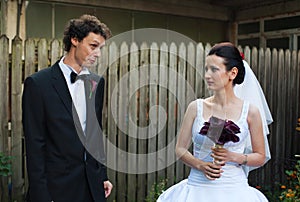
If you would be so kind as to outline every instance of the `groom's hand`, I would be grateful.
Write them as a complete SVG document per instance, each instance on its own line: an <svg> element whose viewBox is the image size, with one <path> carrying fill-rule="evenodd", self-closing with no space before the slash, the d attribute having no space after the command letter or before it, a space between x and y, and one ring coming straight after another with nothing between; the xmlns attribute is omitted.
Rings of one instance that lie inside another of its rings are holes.
<svg viewBox="0 0 300 202"><path fill-rule="evenodd" d="M105 197L107 198L111 193L113 186L111 182L107 180L107 181L102 182L104 183L104 185Z"/></svg>

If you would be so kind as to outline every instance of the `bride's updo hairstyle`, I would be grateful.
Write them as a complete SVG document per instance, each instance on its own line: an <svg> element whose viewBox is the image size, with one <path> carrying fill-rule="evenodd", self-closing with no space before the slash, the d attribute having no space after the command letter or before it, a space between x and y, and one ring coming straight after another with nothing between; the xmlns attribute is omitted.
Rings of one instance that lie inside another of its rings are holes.
<svg viewBox="0 0 300 202"><path fill-rule="evenodd" d="M244 66L242 57L238 49L232 44L228 42L223 42L225 43L220 43L213 46L211 50L209 51L208 55L215 55L224 58L224 64L226 67L227 71L229 71L234 67L235 67L239 70L238 71L237 75L233 81L233 85L237 84L241 84L244 80L245 74L245 68Z"/></svg>

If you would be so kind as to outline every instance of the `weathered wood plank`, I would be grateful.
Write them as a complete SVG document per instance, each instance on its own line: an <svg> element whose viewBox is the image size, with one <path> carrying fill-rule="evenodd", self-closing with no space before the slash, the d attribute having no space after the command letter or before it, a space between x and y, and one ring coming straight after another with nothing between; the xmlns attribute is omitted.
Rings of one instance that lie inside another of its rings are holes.
<svg viewBox="0 0 300 202"><path fill-rule="evenodd" d="M210 44L208 42L205 47L205 50L204 63L205 64L206 57L211 49L212 48ZM209 92L207 85L206 87L206 83L205 82L204 91L204 96L202 97L206 98L204 97L209 97L211 94L210 90ZM203 67L203 74L205 77L205 70Z"/></svg>
<svg viewBox="0 0 300 202"><path fill-rule="evenodd" d="M166 142L167 134L166 136L167 129L166 125L167 121L167 100L168 74L168 48L166 43L162 43L160 47L160 53L159 66L158 73L159 71L158 96L159 100L158 101L158 129L157 134L158 132L157 141L158 145L157 149L159 152L157 158L157 170L158 168L157 175L158 181L165 178L166 177L164 168L167 166L166 157L166 150L167 140Z"/></svg>
<svg viewBox="0 0 300 202"><path fill-rule="evenodd" d="M140 47L141 51L140 55L139 78L140 76L139 93L139 112L138 116L139 116L138 139L138 154L147 154L148 124L149 126L148 117L148 98L149 90L148 92L149 64L149 47L147 43L143 42ZM145 174L139 174L137 181L137 201L144 201L145 197L147 194L147 158L138 158L139 171L140 170Z"/></svg>
<svg viewBox="0 0 300 202"><path fill-rule="evenodd" d="M159 53L159 49L157 43L152 43L150 47L150 51L149 80L149 114L148 147L148 153L152 153L155 155L148 155L147 163L148 167L148 172L147 187L150 188L156 181L156 175L155 170L156 172L157 164L156 160L157 158L156 154L157 146L157 128L158 120L157 113L158 91L157 92L158 86L157 88L158 82L158 75Z"/></svg>
<svg viewBox="0 0 300 202"><path fill-rule="evenodd" d="M23 201L23 196L22 192L24 187L24 180L22 175L23 173L23 168L22 164L24 156L22 150L23 141L22 120L21 100L22 92L22 56L23 52L22 41L17 35L12 42L12 58L11 93L11 120L12 124L11 133L11 153L13 157L12 164L13 173L12 178L12 184L14 185L12 191L12 196L13 200L19 201Z"/></svg>
<svg viewBox="0 0 300 202"><path fill-rule="evenodd" d="M60 50L62 50L60 42L58 39L53 39L50 44L50 63L51 65L55 64L56 61L59 60L62 55L62 51Z"/></svg>
<svg viewBox="0 0 300 202"><path fill-rule="evenodd" d="M9 105L9 40L5 35L1 35L3 36L0 36L0 73L1 71L0 78L0 95L1 99L0 112L0 152L6 155L9 155L10 148L8 144L8 138L9 132L8 123L10 119L9 111L10 111L8 107ZM0 201L7 202L8 202L8 177L0 177L0 190L2 190L0 196Z"/></svg>
<svg viewBox="0 0 300 202"><path fill-rule="evenodd" d="M123 186L127 184L127 175L125 171L128 169L127 143L128 141L128 115L129 117L128 108L129 103L128 92L128 79L129 57L129 51L127 43L123 42L120 48L120 54L119 81L118 86L119 90L118 119L118 148L119 148L117 156L118 162L118 169L124 172L117 172L117 201L127 201L127 192L128 186Z"/></svg>
<svg viewBox="0 0 300 202"><path fill-rule="evenodd" d="M139 83L139 73L138 69L139 63L139 56L138 47L136 43L132 43L130 47L130 63L129 70L130 68L129 77L129 101L130 99L129 106L129 114L128 141L128 167L129 173L133 173L128 175L128 180L127 184L128 188L128 201L136 201L136 194L137 184L136 175L138 167L137 162L137 156L132 154L137 154L137 141L138 133L137 135L138 129L137 131L138 123L138 99L139 93L138 95Z"/></svg>
<svg viewBox="0 0 300 202"><path fill-rule="evenodd" d="M177 80L177 58L178 52L177 47L175 43L171 43L169 50L169 67L168 94L168 123L167 121L168 127L167 141L169 145L170 144L176 141L177 133L176 123L177 115L177 84L176 86ZM172 163L167 168L167 186L169 186L173 185L176 181L175 174L176 165L175 148L175 144L174 146L170 145L167 149L167 156L168 162L174 162Z"/></svg>
<svg viewBox="0 0 300 202"><path fill-rule="evenodd" d="M48 43L46 39L43 38L38 41L38 70L40 70L45 68L49 66L48 57Z"/></svg>
<svg viewBox="0 0 300 202"><path fill-rule="evenodd" d="M205 63L204 59L205 57L204 48L202 43L198 43L196 47L196 76L195 87L196 97L198 98L202 98L204 95L204 90L205 86L204 79L204 67Z"/></svg>
<svg viewBox="0 0 300 202"><path fill-rule="evenodd" d="M179 100L177 104L177 131L180 131L181 123L183 119L184 113L181 112L185 112L187 103L186 102L186 56L186 48L185 44L181 43L179 46L178 56L179 56L178 62L178 66L177 73L178 71L177 90L177 99ZM177 161L176 164L176 180L179 181L183 179L184 177L184 165L182 161Z"/></svg>
<svg viewBox="0 0 300 202"><path fill-rule="evenodd" d="M35 72L36 72L36 54L35 49L36 51L35 41L32 39L27 39L25 42L25 61L24 74L24 78L28 78L27 77Z"/></svg>
<svg viewBox="0 0 300 202"><path fill-rule="evenodd" d="M116 109L118 105L117 98L113 96L113 92L117 86L118 84L118 75L119 55L119 51L115 43L111 43L109 47L109 74L107 80L108 78L108 90L107 88L108 93L107 95L108 101L107 106L108 104L107 125L107 160L107 164L110 169L108 169L108 176L112 183L116 184L117 180L115 171L117 167L117 153L115 145L117 145L117 129L116 122L115 118L112 113L112 110L116 110ZM116 192L111 196L110 200L113 200L114 197Z"/></svg>

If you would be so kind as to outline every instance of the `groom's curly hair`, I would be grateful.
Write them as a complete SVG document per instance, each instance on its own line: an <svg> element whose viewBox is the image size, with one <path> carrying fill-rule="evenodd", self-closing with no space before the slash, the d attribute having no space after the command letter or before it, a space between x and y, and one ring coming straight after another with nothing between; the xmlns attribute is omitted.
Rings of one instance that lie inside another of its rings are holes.
<svg viewBox="0 0 300 202"><path fill-rule="evenodd" d="M81 41L91 32L96 33L94 34L99 34L105 38L103 39L109 39L112 35L110 29L108 28L106 24L102 23L97 17L90 15L86 14L79 17L81 18L75 19L71 19L68 23L64 31L64 36L63 40L64 46L64 50L68 52L70 49L72 44L71 41L72 38L77 38L79 42L80 41Z"/></svg>

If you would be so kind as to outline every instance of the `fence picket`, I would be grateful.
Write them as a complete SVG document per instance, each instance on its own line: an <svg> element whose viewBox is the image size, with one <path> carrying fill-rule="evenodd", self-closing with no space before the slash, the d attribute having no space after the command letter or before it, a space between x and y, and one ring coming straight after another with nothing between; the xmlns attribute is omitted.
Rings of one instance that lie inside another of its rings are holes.
<svg viewBox="0 0 300 202"><path fill-rule="evenodd" d="M12 46L12 56L11 89L11 120L12 124L11 133L11 155L14 157L12 161L12 166L14 170L12 177L12 182L13 186L12 191L12 199L18 201L22 201L23 197L22 192L24 187L23 170L22 166L24 158L23 157L23 146L22 118L21 114L22 114L21 106L22 86L22 74L19 73L22 72L22 40L17 36L13 39Z"/></svg>
<svg viewBox="0 0 300 202"><path fill-rule="evenodd" d="M51 63L50 63L51 65L55 64L56 61L59 60L62 55L60 42L59 41L58 39L55 39L51 41L50 48L50 59Z"/></svg>
<svg viewBox="0 0 300 202"><path fill-rule="evenodd" d="M108 98L107 107L107 139L108 137L107 144L107 164L110 165L110 169L108 171L109 178L112 183L117 183L116 174L114 171L115 168L117 168L117 153L115 149L115 145L117 145L116 137L117 135L117 127L115 118L112 113L112 110L116 110L117 105L118 107L117 98L112 96L113 92L117 86L118 84L118 75L119 55L119 51L115 43L111 43L109 47L109 60L108 79L107 84L108 82L108 89L107 100ZM113 195L117 192L114 192L112 196L115 196Z"/></svg>
<svg viewBox="0 0 300 202"><path fill-rule="evenodd" d="M158 80L158 75L159 53L159 49L157 43L152 43L150 47L150 51L149 82L149 112L148 116L149 116L148 147L148 152L155 152L157 149L157 136L156 138L157 130L157 126L158 122L157 115L158 94L157 90ZM151 187L156 181L156 174L157 173L153 172L157 167L157 163L156 161L157 157L153 155L149 155L147 160L148 172L147 187Z"/></svg>
<svg viewBox="0 0 300 202"><path fill-rule="evenodd" d="M129 52L127 43L123 42L120 48L120 64L119 81L121 80L123 81L118 83L119 94L118 113L118 145L119 149L117 158L118 160L118 168L125 171L128 166L128 158L124 151L127 151L127 146L128 122L129 116L128 107L129 103L128 94L128 79L123 80L128 76L129 58ZM126 172L117 172L117 188L118 192L117 201L127 201L127 190L128 186L123 186L127 184L126 176Z"/></svg>
<svg viewBox="0 0 300 202"><path fill-rule="evenodd" d="M159 95L158 96L159 99L158 104L159 108L158 109L158 122L157 141L158 145L157 146L157 150L162 150L165 152L161 152L157 157L157 168L159 169L157 172L157 176L158 180L164 179L166 178L164 170L159 168L165 168L167 164L166 159L166 151L164 150L167 142L166 141L167 112L167 96L168 90L167 92L168 80L168 47L166 43L162 43L160 47L160 55L158 71L159 72L158 91Z"/></svg>
<svg viewBox="0 0 300 202"><path fill-rule="evenodd" d="M149 95L148 86L144 84L147 83L149 76L149 47L147 43L143 42L140 47L141 51L140 56L139 76L140 80L139 97L139 119L138 138L139 136L138 143L138 154L147 154L147 139L144 138L148 136L148 132L147 128L149 123L148 122L148 93ZM139 174L137 184L137 201L143 201L147 193L147 174ZM147 158L138 158L138 165L144 168L147 166Z"/></svg>
<svg viewBox="0 0 300 202"><path fill-rule="evenodd" d="M167 143L170 144L174 140L177 135L176 123L177 115L177 111L176 107L177 107L176 99L177 85L176 86L177 80L177 74L176 76L177 68L177 47L175 43L171 43L169 50L169 71L168 90L168 115L167 120L168 120L167 124L168 130L167 139ZM175 164L173 163L171 165L167 167L167 186L170 186L176 182L175 173ZM167 147L167 158L169 162L176 162L175 161L175 147Z"/></svg>
<svg viewBox="0 0 300 202"><path fill-rule="evenodd" d="M129 119L128 128L128 151L130 158L128 158L128 169L134 174L128 174L128 180L127 184L128 188L127 196L129 201L136 201L136 186L137 182L136 179L137 175L136 175L138 167L137 160L136 156L131 154L137 154L137 140L138 134L137 136L138 116L138 96L139 94L137 90L139 89L139 73L138 69L139 61L139 54L138 47L136 43L132 43L130 49L130 63L129 70L130 68L129 75L129 98L130 102L129 107L128 121Z"/></svg>
<svg viewBox="0 0 300 202"><path fill-rule="evenodd" d="M48 45L47 40L43 38L38 41L38 70L44 69L45 68L49 66L48 59Z"/></svg>
<svg viewBox="0 0 300 202"><path fill-rule="evenodd" d="M181 130L180 129L182 120L184 115L180 109L186 109L187 104L185 99L186 95L186 47L184 43L181 43L179 46L178 57L179 55L178 61L177 74L178 72L177 89L177 97L179 101L177 105L177 131ZM184 165L181 161L177 161L176 164L176 181L181 181L184 177Z"/></svg>
<svg viewBox="0 0 300 202"><path fill-rule="evenodd" d="M204 60L205 56L203 44L202 43L198 43L196 47L196 78L195 87L196 97L198 98L202 98L204 95L204 90L205 86L204 79L204 67L205 65Z"/></svg>
<svg viewBox="0 0 300 202"><path fill-rule="evenodd" d="M8 144L8 138L9 134L8 127L8 121L10 120L9 113L10 110L8 109L9 103L9 40L5 35L1 35L3 36L0 36L0 73L1 71L0 80L0 95L1 99L0 112L0 152L4 154L5 155L9 155L10 149L11 149ZM5 177L1 178L0 176L0 190L2 190L0 194L0 201L7 202L8 202L8 177Z"/></svg>
<svg viewBox="0 0 300 202"><path fill-rule="evenodd" d="M34 73L36 70L36 62L35 43L34 39L27 39L25 42L25 63L24 78L26 78L30 75Z"/></svg>

